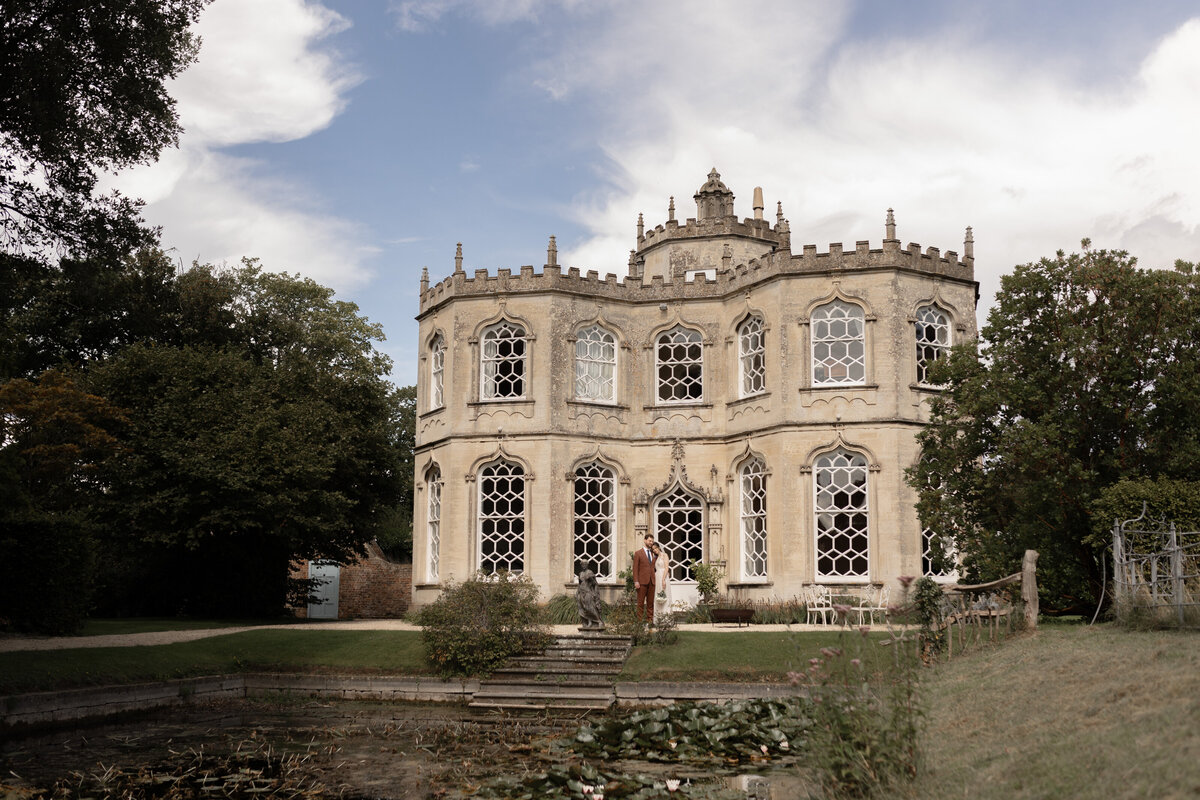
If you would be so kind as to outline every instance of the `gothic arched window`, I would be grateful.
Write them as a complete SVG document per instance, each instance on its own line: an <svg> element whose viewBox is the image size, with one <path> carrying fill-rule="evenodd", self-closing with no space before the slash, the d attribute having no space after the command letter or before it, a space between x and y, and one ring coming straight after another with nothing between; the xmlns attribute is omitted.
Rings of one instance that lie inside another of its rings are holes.
<svg viewBox="0 0 1200 800"><path fill-rule="evenodd" d="M574 474L574 573L578 574L586 563L590 565L599 581L612 580L615 576L614 562L615 548L615 502L616 480L613 471L599 462L594 461L577 469Z"/></svg>
<svg viewBox="0 0 1200 800"><path fill-rule="evenodd" d="M445 341L440 333L434 339L430 346L430 393L429 397L430 409L438 409L444 407L444 387Z"/></svg>
<svg viewBox="0 0 1200 800"><path fill-rule="evenodd" d="M703 401L703 342L701 333L680 326L661 334L657 339L655 350L656 355L657 397L659 403L691 403Z"/></svg>
<svg viewBox="0 0 1200 800"><path fill-rule="evenodd" d="M756 457L747 461L740 469L742 552L743 578L754 579L767 577L767 522L766 509L767 495L765 462Z"/></svg>
<svg viewBox="0 0 1200 800"><path fill-rule="evenodd" d="M746 397L762 393L765 389L765 329L762 317L750 316L738 327L739 369L740 375L739 396Z"/></svg>
<svg viewBox="0 0 1200 800"><path fill-rule="evenodd" d="M916 329L916 349L917 381L921 384L929 384L928 373L929 366L936 360L944 356L950 345L950 325L948 316L935 306L922 306L917 312L915 325Z"/></svg>
<svg viewBox="0 0 1200 800"><path fill-rule="evenodd" d="M862 580L869 577L868 462L863 455L842 448L816 458L813 469L815 491L816 575L818 580Z"/></svg>
<svg viewBox="0 0 1200 800"><path fill-rule="evenodd" d="M480 470L478 481L479 514L478 521L479 570L487 575L503 571L521 573L524 568L525 520L525 482L524 469L518 464L502 460L487 465Z"/></svg>
<svg viewBox="0 0 1200 800"><path fill-rule="evenodd" d="M427 574L428 581L432 583L437 582L439 578L440 560L440 527L443 483L439 466L433 465L426 474L427 497L427 529L428 551Z"/></svg>
<svg viewBox="0 0 1200 800"><path fill-rule="evenodd" d="M486 329L481 338L481 400L503 400L524 398L526 390L526 367L527 347L526 330L520 325L506 320Z"/></svg>
<svg viewBox="0 0 1200 800"><path fill-rule="evenodd" d="M865 328L863 308L840 300L836 300L814 309L811 320L812 342L812 381L814 385L847 384L860 384L865 382Z"/></svg>
<svg viewBox="0 0 1200 800"><path fill-rule="evenodd" d="M604 402L615 402L615 388L617 348L615 336L597 323L579 330L576 338L575 357L575 399Z"/></svg>

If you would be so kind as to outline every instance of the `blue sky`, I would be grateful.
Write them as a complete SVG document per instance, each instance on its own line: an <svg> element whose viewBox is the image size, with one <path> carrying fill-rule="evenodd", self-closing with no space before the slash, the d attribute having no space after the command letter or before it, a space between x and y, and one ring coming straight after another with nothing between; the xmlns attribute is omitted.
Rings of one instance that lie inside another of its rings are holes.
<svg viewBox="0 0 1200 800"><path fill-rule="evenodd" d="M1200 258L1200 8L1193 2L774 2L585 2L578 0L215 0L200 21L201 59L172 86L187 133L158 163L117 176L113 183L147 202L145 213L182 262L234 263L243 256L259 257L267 269L304 274L333 287L384 328L397 384L415 382L417 285L423 265L436 281L452 271L455 242L463 241L466 269L542 265L548 236L556 234L562 264L623 274L639 210L650 226L665 220L668 195L675 195L681 217L695 214L691 197L714 165L736 195L739 216L749 216L753 187L762 185L769 209L782 200L797 253L801 244L882 240L885 209L895 207L899 239L961 252L964 227L974 226L982 321L1002 273L1090 237L1097 246L1129 249L1147 267Z"/></svg>

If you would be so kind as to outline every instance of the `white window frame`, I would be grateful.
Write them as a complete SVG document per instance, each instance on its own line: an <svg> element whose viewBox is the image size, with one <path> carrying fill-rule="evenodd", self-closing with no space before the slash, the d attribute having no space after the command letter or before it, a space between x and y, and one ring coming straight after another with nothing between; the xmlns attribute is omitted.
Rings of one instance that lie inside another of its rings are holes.
<svg viewBox="0 0 1200 800"><path fill-rule="evenodd" d="M480 401L497 402L523 400L527 397L529 389L529 340L528 331L519 323L503 320L486 328L480 338ZM511 379L498 374L503 364L513 365L514 371L519 364L521 387L521 391L517 393L499 395L498 390L501 381ZM490 342L519 342L520 354L515 356L488 352ZM510 335L500 336L501 332L510 332Z"/></svg>
<svg viewBox="0 0 1200 800"><path fill-rule="evenodd" d="M865 386L867 373L866 352L866 316L862 306L839 299L835 299L814 309L810 319L810 373L813 386ZM834 347L844 344L847 350L852 350L856 342L861 350L861 356L856 358L849 354L839 358L818 358L818 350L822 347ZM840 321L858 322L859 333L855 336L849 334L839 335L825 329ZM846 376L840 379L832 377L832 371L829 367L845 366ZM852 377L851 372L856 364L861 368L862 377ZM825 377L818 378L818 366L824 366L829 370ZM831 316L836 312L840 312L838 316Z"/></svg>
<svg viewBox="0 0 1200 800"><path fill-rule="evenodd" d="M600 324L596 323L581 328L576 335L574 365L574 399L581 401L610 404L614 404L617 398L618 358L618 343L615 334ZM602 391L591 394L581 390L581 386L587 388L593 382L603 388L607 382L608 393L606 397ZM586 352L580 352L581 346ZM607 368L607 380L604 375ZM602 351L598 356L596 350ZM604 358L606 350L608 357Z"/></svg>
<svg viewBox="0 0 1200 800"><path fill-rule="evenodd" d="M427 571L427 580L431 583L438 583L440 572L440 546L442 491L444 485L440 468L436 465L432 465L426 473L427 501L426 505L427 511L427 540L428 544Z"/></svg>
<svg viewBox="0 0 1200 800"><path fill-rule="evenodd" d="M742 539L742 578L749 580L759 580L768 578L768 530L767 507L768 497L766 464L762 459L756 456L747 460L739 470L740 515ZM761 569L751 569L754 560L761 561ZM759 481L757 490L752 484L755 480Z"/></svg>
<svg viewBox="0 0 1200 800"><path fill-rule="evenodd" d="M655 385L655 399L657 405L693 405L703 403L705 395L704 376L704 347L703 334L699 331L680 325L659 334L655 339L654 347ZM688 385L695 385L699 387L699 395L695 397L688 397L676 399L663 399L663 392L665 384L662 375L662 368L667 367L673 368L679 366L686 369L694 365L699 368L698 377L693 378L689 375L687 379ZM662 360L662 348L666 346L674 348L683 346L689 349L693 344L699 348L699 357L694 359L675 359L668 362Z"/></svg>
<svg viewBox="0 0 1200 800"><path fill-rule="evenodd" d="M430 352L430 410L436 410L444 407L444 371L446 347L444 337L439 333L431 343Z"/></svg>
<svg viewBox="0 0 1200 800"><path fill-rule="evenodd" d="M578 467L574 472L573 485L573 525L572 552L576 575L580 560L586 558L594 563L598 582L615 583L616 577L617 525L616 512L617 477L614 469L599 461L594 460ZM581 512L579 507L581 482L594 482L603 484L607 495L599 498L601 507L599 513ZM601 559L599 554L580 553L581 542L586 550L590 544L602 551L607 544L608 558ZM585 530L581 536L581 524L585 528L591 525L606 529L606 533Z"/></svg>
<svg viewBox="0 0 1200 800"><path fill-rule="evenodd" d="M765 339L766 327L763 319L756 315L748 316L738 327L739 381L739 397L744 398L758 395L766 392Z"/></svg>
<svg viewBox="0 0 1200 800"><path fill-rule="evenodd" d="M927 379L928 368L932 362L944 357L952 342L952 330L949 316L943 309L931 304L918 308L914 324L916 343L916 355L917 383L926 386L937 386ZM935 332L935 338L931 341L927 336L931 329Z"/></svg>
<svg viewBox="0 0 1200 800"><path fill-rule="evenodd" d="M862 453L843 448L819 454L813 463L814 565L816 580L823 583L864 583L870 579L871 559L871 507L870 495L871 481L869 461ZM823 558L829 557L836 558L841 554L836 550L832 556L826 556L822 547L823 539L846 534L836 530L828 534L822 534L822 515L837 516L842 514L862 515L863 519L862 530L851 535L855 538L861 538L861 550L850 556L855 559L861 558L863 562L861 571L822 571L821 563ZM857 505L836 506L827 504L822 496L822 472L844 472L852 470L862 474L862 502ZM833 463L839 459L849 463Z"/></svg>
<svg viewBox="0 0 1200 800"><path fill-rule="evenodd" d="M511 573L520 574L524 572L526 555L527 509L527 480L524 468L518 463L501 459L484 465L479 471L477 497L477 569L485 574L497 574L500 570L495 563L505 559L509 563L502 568ZM500 497L489 499L485 493L488 481L497 478L519 478L521 482L520 493L508 492L509 508L513 496L520 496L520 513L497 509L497 513L487 514L485 510L490 502L493 507L499 506ZM519 543L520 558L501 557L489 555L485 564L485 543L499 544L503 541ZM507 533L485 533L490 521L510 528ZM515 534L511 529L515 527L520 529ZM498 474L502 470L508 471L505 475Z"/></svg>

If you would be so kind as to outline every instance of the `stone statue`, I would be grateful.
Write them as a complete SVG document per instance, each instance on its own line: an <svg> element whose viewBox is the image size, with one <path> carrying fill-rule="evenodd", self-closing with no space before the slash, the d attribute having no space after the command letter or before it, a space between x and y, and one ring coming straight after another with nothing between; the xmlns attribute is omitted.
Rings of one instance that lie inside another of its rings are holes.
<svg viewBox="0 0 1200 800"><path fill-rule="evenodd" d="M595 573L590 562L583 562L581 571L578 575L578 584L576 596L578 613L581 621L580 631L601 631L605 629L602 619L602 604Z"/></svg>

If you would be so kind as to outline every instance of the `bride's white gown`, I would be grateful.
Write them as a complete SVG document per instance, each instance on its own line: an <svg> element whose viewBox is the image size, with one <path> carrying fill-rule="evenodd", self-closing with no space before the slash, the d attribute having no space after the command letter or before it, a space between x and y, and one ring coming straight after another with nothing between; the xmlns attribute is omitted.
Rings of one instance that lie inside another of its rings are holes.
<svg viewBox="0 0 1200 800"><path fill-rule="evenodd" d="M672 600L669 559L664 552L658 558L655 563L655 580L654 613L655 619L666 616L671 612Z"/></svg>

